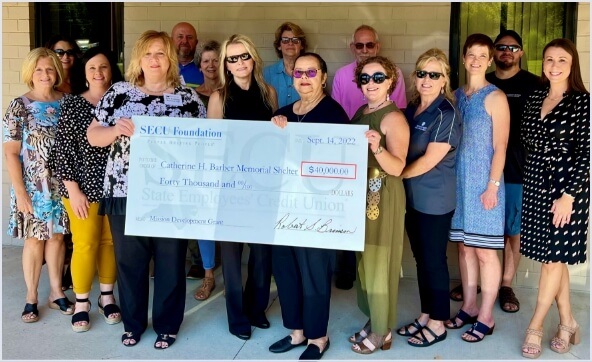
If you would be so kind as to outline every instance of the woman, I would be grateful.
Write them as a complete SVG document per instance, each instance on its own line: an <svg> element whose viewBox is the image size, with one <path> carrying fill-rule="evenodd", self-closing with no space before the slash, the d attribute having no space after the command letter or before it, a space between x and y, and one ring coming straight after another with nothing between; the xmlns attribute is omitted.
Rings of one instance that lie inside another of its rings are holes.
<svg viewBox="0 0 592 362"><path fill-rule="evenodd" d="M304 32L298 25L291 22L285 22L277 28L275 34L274 47L277 55L280 59L275 63L264 68L263 72L265 81L274 87L278 95L278 106L281 108L301 99L293 83L293 71L295 66L295 62L299 55L303 54L306 50L307 41Z"/></svg>
<svg viewBox="0 0 592 362"><path fill-rule="evenodd" d="M263 63L251 39L241 34L233 34L221 46L219 73L222 87L211 95L206 116L213 119L258 120L270 119L277 108L277 96L275 90L264 81L262 73ZM264 313L269 303L271 276L271 246L262 244L249 244L250 251L246 284L243 293L241 266L241 258L244 244L236 242L221 242L220 246L223 266L227 314L230 333L243 340L248 340L251 336L251 325L265 329L271 327Z"/></svg>
<svg viewBox="0 0 592 362"><path fill-rule="evenodd" d="M420 316L413 322L396 331L399 335L411 337L407 340L411 346L420 347L429 346L445 339L447 334L443 322L449 318L450 302L448 295L449 277L446 253L450 226L456 203L456 180L455 165L456 153L461 137L461 120L457 110L453 105L454 98L450 86L450 68L446 55L439 49L432 48L419 56L410 80L415 85L412 100L405 111L411 132L411 136L406 166L402 174L404 181L407 202L405 220L406 229L417 267L417 274L421 306Z"/></svg>
<svg viewBox="0 0 592 362"><path fill-rule="evenodd" d="M186 285L185 278L185 258L188 241L179 239L125 235L125 215L128 185L127 174L129 165L130 137L134 132L134 125L131 120L132 116L139 115L196 118L205 116L205 108L193 90L180 85L177 56L171 39L167 33L148 30L141 35L134 45L126 76L129 81L116 83L106 92L97 105L94 118L86 133L91 145L101 147L110 146L104 179L103 197L99 205L99 214L108 216L114 244L117 267L118 289L125 332L122 336L122 345L134 346L139 342L148 322L149 274L149 260L154 259L154 294L152 310L152 323L157 336L154 347L158 349L166 349L174 343L184 315Z"/></svg>
<svg viewBox="0 0 592 362"><path fill-rule="evenodd" d="M73 88L83 90L78 95L67 98L63 103L58 128L54 157L55 176L60 182L60 194L69 216L74 245L71 264L73 284L76 297L75 313L72 317L72 329L76 332L84 332L90 329L89 313L91 305L88 299L96 271L98 271L101 294L98 301L99 309L108 324L120 323L121 318L120 311L113 296L113 290L116 277L116 269L112 238L107 217L98 214L99 202L102 195L105 169L109 148L91 147L86 137L86 131L94 117L95 107L112 83L123 80L115 59L110 51L97 47L88 50L81 59L81 72L80 79L86 79L83 84L72 83Z"/></svg>
<svg viewBox="0 0 592 362"><path fill-rule="evenodd" d="M368 175L369 187L367 197L365 246L363 253L356 253L358 263L357 284L358 306L369 319L361 331L349 338L354 352L364 354L370 354L378 348L389 350L392 340L390 326L396 324L399 277L403 249L405 202L405 193L403 183L400 176L405 166L410 134L409 127L403 114L388 97L397 83L397 68L387 57L375 56L362 61L355 69L355 78L368 103L358 109L351 121L354 124L365 124L370 126L370 130L366 132L370 151L368 162Z"/></svg>
<svg viewBox="0 0 592 362"><path fill-rule="evenodd" d="M52 51L45 48L36 48L29 52L25 58L21 73L24 82L30 90L22 96L12 100L7 109L4 119L4 150L7 168L11 182L11 197L8 233L12 237L24 239L23 255L22 260L25 283L27 288L26 303L21 319L26 323L37 322L39 318L38 303L38 288L43 260L47 263L50 286L48 307L60 310L62 314L73 314L73 304L65 296L61 288L61 275L65 249L63 234L69 230L68 219L59 195L58 182L50 171L49 158L53 147L64 94L54 89L61 84L63 77L62 69L58 58Z"/></svg>
<svg viewBox="0 0 592 362"><path fill-rule="evenodd" d="M218 72L220 45L217 41L208 41L202 48L201 52L198 56L197 62L200 70L204 75L204 82L195 89L198 96L207 108L211 94L221 86ZM216 246L214 240L198 240L199 250L205 274L201 285L194 294L195 299L201 301L208 299L212 291L215 287L214 269L216 265L215 258ZM193 254L198 254L192 250L192 247L190 243L189 247L192 257L192 261L195 265ZM191 240L187 242L194 243L196 241ZM191 268L195 268L193 264Z"/></svg>
<svg viewBox="0 0 592 362"><path fill-rule="evenodd" d="M551 339L550 348L557 353L569 353L570 343L576 345L580 340L580 328L573 315L570 302L570 289L569 272L566 264L586 263L586 255L589 213L590 186L590 96L583 83L580 70L579 57L575 46L569 39L555 39L543 48L543 70L542 79L545 86L530 96L525 109L522 128L522 139L528 151L525 169L521 245L521 254L542 263L536 308L527 330L522 352L524 357L535 358L540 357L544 320L552 304L556 301L560 319L557 334Z"/></svg>
<svg viewBox="0 0 592 362"><path fill-rule="evenodd" d="M74 39L68 36L60 35L55 35L47 42L45 47L54 51L57 55L63 68L64 74L64 79L61 85L57 89L58 91L69 94L73 92L72 85L72 76L76 67L79 66L78 62L79 62L78 58L81 54L81 50Z"/></svg>
<svg viewBox="0 0 592 362"><path fill-rule="evenodd" d="M331 344L327 334L331 293L332 267L335 262L335 250L313 248L272 245L272 268L278 290L284 326L292 330L291 334L271 345L268 349L274 353L286 352L298 346L309 345L299 359L320 359ZM328 75L326 62L316 53L304 53L296 59L293 75L293 84L301 99L292 104L279 109L272 119L273 123L283 128L288 122L333 123L348 124L349 120L343 108L325 92Z"/></svg>
<svg viewBox="0 0 592 362"><path fill-rule="evenodd" d="M467 85L456 90L457 106L463 120L463 133L458 152L456 189L457 207L451 223L450 240L458 243L459 261L463 293L463 303L457 315L445 323L447 328L458 329L468 323L475 324L460 337L467 342L479 342L487 335L493 332L494 325L493 308L501 278L501 265L496 250L504 248L504 214L505 196L502 176L509 130L509 108L505 94L485 79L486 70L493 60L493 41L485 34L473 34L468 36L463 48L463 60L467 74ZM482 294L481 307L477 306L477 278L480 274Z"/></svg>

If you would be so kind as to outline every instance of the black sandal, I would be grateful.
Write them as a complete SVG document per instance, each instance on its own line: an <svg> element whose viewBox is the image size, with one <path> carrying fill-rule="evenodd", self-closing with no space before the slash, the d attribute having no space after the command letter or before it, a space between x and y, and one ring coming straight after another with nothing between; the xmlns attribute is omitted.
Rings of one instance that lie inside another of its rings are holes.
<svg viewBox="0 0 592 362"><path fill-rule="evenodd" d="M167 334L158 334L157 338L154 344L154 348L159 350L163 350L168 348L172 346L176 340L176 337L172 337L171 335ZM165 347L163 346L163 342L169 344ZM160 341L160 347L155 344L159 343Z"/></svg>
<svg viewBox="0 0 592 362"><path fill-rule="evenodd" d="M89 307L87 311L81 311L76 313L72 315L72 319L71 322L73 331L78 333L81 332L87 332L90 328L90 323L89 312L91 309L91 304L88 298L80 299L76 297L76 302L81 303L89 303ZM87 322L87 325L74 325L78 322Z"/></svg>
<svg viewBox="0 0 592 362"><path fill-rule="evenodd" d="M73 309L74 304L66 297L65 297L54 300L53 302L49 301L48 305L50 309L60 310L60 312L64 315L72 315L74 312L74 307Z"/></svg>
<svg viewBox="0 0 592 362"><path fill-rule="evenodd" d="M121 338L122 344L127 347L132 347L136 345L140 342L141 338L141 336L139 333L137 336L132 332L124 332L124 333ZM129 341L126 345L125 341L127 340ZM132 340L135 343L131 343Z"/></svg>
<svg viewBox="0 0 592 362"><path fill-rule="evenodd" d="M451 324L451 326L445 323L445 328L452 329L459 329L463 327L464 325L468 324L472 324L476 322L477 322L477 317L479 316L471 316L467 313L461 309L460 308L455 317L451 318L449 321ZM462 322L459 324L455 323L457 318L458 319Z"/></svg>
<svg viewBox="0 0 592 362"><path fill-rule="evenodd" d="M37 303L26 303L26 304L21 316L21 320L25 323L33 323L38 321L39 319L39 312L37 307ZM28 315L29 315L32 314L33 318L23 318Z"/></svg>
<svg viewBox="0 0 592 362"><path fill-rule="evenodd" d="M504 312L511 313L517 313L520 309L520 302L516 297L511 287L502 286L499 290L499 303L500 307ZM514 310L505 308L505 304L513 304L517 308Z"/></svg>
<svg viewBox="0 0 592 362"><path fill-rule="evenodd" d="M121 311L119 307L115 304L110 304L103 306L101 304L101 296L98 297L98 303L99 313L104 316L105 320L107 324L118 324L121 320ZM101 295L113 295L113 291L101 291ZM120 314L117 317L109 318L110 314Z"/></svg>
<svg viewBox="0 0 592 362"><path fill-rule="evenodd" d="M408 344L415 347L427 347L439 342L445 340L447 336L447 332L446 330L440 335L436 335L436 333L428 327L426 326L417 334L411 337L415 338L421 342L419 343L413 343L408 338ZM434 339L432 341L428 341L428 339L424 333L425 330L430 333Z"/></svg>
<svg viewBox="0 0 592 362"><path fill-rule="evenodd" d="M423 326L419 323L418 319L415 319L414 322L404 326L400 328L395 332L399 335L403 336L410 337L414 336L422 330L425 326ZM410 326L416 329L416 331L412 333L409 330ZM399 330L404 327L404 331L403 333Z"/></svg>

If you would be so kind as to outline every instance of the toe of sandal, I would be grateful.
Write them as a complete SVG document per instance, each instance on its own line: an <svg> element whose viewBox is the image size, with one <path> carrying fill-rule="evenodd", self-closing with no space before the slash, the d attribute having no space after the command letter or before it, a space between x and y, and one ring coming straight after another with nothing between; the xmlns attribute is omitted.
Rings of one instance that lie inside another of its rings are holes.
<svg viewBox="0 0 592 362"><path fill-rule="evenodd" d="M21 320L25 323L30 323L37 322L39 319L39 312L37 307L37 303L26 303L26 304L21 316Z"/></svg>

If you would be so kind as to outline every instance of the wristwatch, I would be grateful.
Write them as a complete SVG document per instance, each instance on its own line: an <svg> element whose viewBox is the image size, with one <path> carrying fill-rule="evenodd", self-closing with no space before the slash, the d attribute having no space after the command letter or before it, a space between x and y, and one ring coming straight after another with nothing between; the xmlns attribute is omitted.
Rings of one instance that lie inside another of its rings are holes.
<svg viewBox="0 0 592 362"><path fill-rule="evenodd" d="M383 147L381 146L379 146L376 151L377 152L373 152L374 155L378 155L379 154L383 151Z"/></svg>
<svg viewBox="0 0 592 362"><path fill-rule="evenodd" d="M494 184L495 186L499 187L500 185L500 181L497 181L493 179L490 179L489 182Z"/></svg>

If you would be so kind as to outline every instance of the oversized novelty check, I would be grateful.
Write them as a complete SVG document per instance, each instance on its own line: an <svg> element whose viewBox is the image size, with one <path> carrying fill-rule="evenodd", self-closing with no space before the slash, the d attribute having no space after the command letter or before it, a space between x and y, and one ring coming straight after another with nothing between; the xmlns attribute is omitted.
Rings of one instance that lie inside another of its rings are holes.
<svg viewBox="0 0 592 362"><path fill-rule="evenodd" d="M243 242L363 251L365 230L365 204L368 144L364 134L368 126L356 125L313 124L290 123L283 130L269 121L254 121L187 119L168 117L133 117L136 132L132 137L128 177L128 190L125 233L131 235Z"/></svg>

